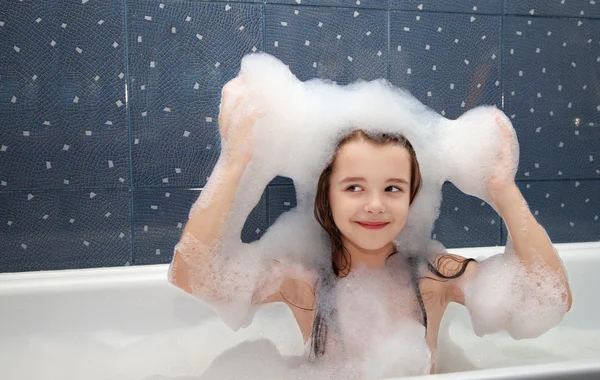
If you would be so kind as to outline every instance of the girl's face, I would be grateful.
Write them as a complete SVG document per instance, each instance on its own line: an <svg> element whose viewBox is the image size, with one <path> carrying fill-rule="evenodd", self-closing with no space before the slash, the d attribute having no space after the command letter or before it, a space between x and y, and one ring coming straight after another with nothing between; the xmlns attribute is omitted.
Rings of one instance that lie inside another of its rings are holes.
<svg viewBox="0 0 600 380"><path fill-rule="evenodd" d="M404 226L407 219L409 209L411 168L409 152L403 147L394 144L379 146L359 139L345 144L339 149L335 159L330 180L329 200L332 214L336 225L341 232L344 245L349 243L364 251L377 251L389 245Z"/></svg>

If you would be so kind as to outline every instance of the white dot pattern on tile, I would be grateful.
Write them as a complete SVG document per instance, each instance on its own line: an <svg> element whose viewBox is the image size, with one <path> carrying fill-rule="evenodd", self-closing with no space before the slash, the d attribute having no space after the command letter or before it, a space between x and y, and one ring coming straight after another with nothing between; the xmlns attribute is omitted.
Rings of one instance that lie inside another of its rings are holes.
<svg viewBox="0 0 600 380"><path fill-rule="evenodd" d="M499 76L501 60L497 59L500 53L499 45L500 39L499 33L500 25L499 19L458 14L451 17L443 14L423 13L418 20L411 16L403 13L392 12L390 16L390 45L399 47L390 53L390 79L394 84L407 88L424 103L439 112L452 118L460 116L466 108L472 108L475 104L466 101L474 91L478 93L478 101L485 104L500 104L501 94L500 82L494 80ZM475 82L473 79L482 66L486 67L488 77ZM411 33L412 37L406 39L406 33Z"/></svg>
<svg viewBox="0 0 600 380"><path fill-rule="evenodd" d="M507 56L505 87L512 95L506 98L505 109L512 117L521 145L520 169L517 178L546 179L565 178L594 178L598 167L589 159L600 147L600 110L593 110L600 100L600 95L585 93L591 78L587 73L599 71L596 60L599 49L598 26L593 27L580 20L547 18L537 18L534 23L526 23L523 17L505 17L505 51L519 51L514 55ZM524 36L513 35L510 30L523 30ZM540 161L544 163L530 170L534 163ZM566 73L570 80L565 80L561 73ZM517 72L520 76L510 75ZM567 38L571 43L564 43ZM590 44L596 47L590 49Z"/></svg>
<svg viewBox="0 0 600 380"><path fill-rule="evenodd" d="M380 11L324 8L305 8L299 13L289 8L272 5L265 8L266 51L281 59L302 80L317 77L327 78L343 84L359 78L366 79L374 79L385 75L387 63L386 15ZM285 22L286 28L281 27ZM352 39L345 38L353 35Z"/></svg>

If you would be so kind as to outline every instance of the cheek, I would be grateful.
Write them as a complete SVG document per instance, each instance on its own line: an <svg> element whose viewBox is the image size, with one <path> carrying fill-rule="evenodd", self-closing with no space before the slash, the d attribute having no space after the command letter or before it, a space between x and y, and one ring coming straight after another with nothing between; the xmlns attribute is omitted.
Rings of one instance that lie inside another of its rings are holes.
<svg viewBox="0 0 600 380"><path fill-rule="evenodd" d="M342 234L346 236L353 234L354 226L352 221L355 217L357 213L356 208L356 204L351 200L338 198L335 204L331 204L331 210L335 224Z"/></svg>
<svg viewBox="0 0 600 380"><path fill-rule="evenodd" d="M409 202L408 198L400 200L398 202L393 205L393 211L396 222L403 225L406 221L408 216L409 206Z"/></svg>
<svg viewBox="0 0 600 380"><path fill-rule="evenodd" d="M331 202L330 204L333 217L336 224L343 223L350 217L351 213L350 205L342 199L338 198Z"/></svg>

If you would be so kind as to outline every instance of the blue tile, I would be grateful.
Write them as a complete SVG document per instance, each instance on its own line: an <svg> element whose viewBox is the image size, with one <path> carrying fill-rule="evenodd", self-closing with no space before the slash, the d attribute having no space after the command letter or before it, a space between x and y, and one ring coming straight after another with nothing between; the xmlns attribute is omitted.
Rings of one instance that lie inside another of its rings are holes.
<svg viewBox="0 0 600 380"><path fill-rule="evenodd" d="M99 0L92 3L70 2L52 2L35 0L26 2L4 1L0 11L0 179L5 182L3 190L36 189L75 189L85 187L122 187L129 184L129 162L126 102L126 63L123 1Z"/></svg>
<svg viewBox="0 0 600 380"><path fill-rule="evenodd" d="M297 206L296 193L295 187L292 185L273 185L268 187L268 222L269 226L273 225L279 216Z"/></svg>
<svg viewBox="0 0 600 380"><path fill-rule="evenodd" d="M392 9L410 10L419 11L448 12L478 13L485 14L502 14L503 8L503 0L465 0L451 1L429 0L390 0L390 5Z"/></svg>
<svg viewBox="0 0 600 380"><path fill-rule="evenodd" d="M281 5L265 5L265 19L266 51L283 61L298 78L303 81L314 78L322 78L335 81L340 84L346 84L360 79L369 80L386 77L387 69L387 12L369 9L360 10L347 8L297 7Z"/></svg>
<svg viewBox="0 0 600 380"><path fill-rule="evenodd" d="M586 180L578 181L573 180L569 181L518 181L518 186L527 202L532 213L536 219L544 228L554 243L566 243L577 242L600 241L600 181L596 180ZM507 236L506 226L503 226L503 235Z"/></svg>
<svg viewBox="0 0 600 380"><path fill-rule="evenodd" d="M292 185L293 187L293 181L291 178L287 177L277 176L268 184L271 185Z"/></svg>
<svg viewBox="0 0 600 380"><path fill-rule="evenodd" d="M242 56L262 49L262 20L260 4L213 3L186 1L164 1L164 9L156 1L135 1L130 3L128 14L131 80L131 111L133 143L134 184L139 187L154 186L202 186L216 163L220 150L220 143L217 120L222 86L238 74Z"/></svg>
<svg viewBox="0 0 600 380"><path fill-rule="evenodd" d="M600 7L594 1L582 0L577 1L559 0L505 0L505 14L545 16L587 17L600 18Z"/></svg>
<svg viewBox="0 0 600 380"><path fill-rule="evenodd" d="M452 248L486 246L495 246L500 244L501 218L488 204L478 198L466 195L449 182L446 182L443 187L443 198L440 210L440 215L435 224L433 232L433 238L439 241L447 248Z"/></svg>
<svg viewBox="0 0 600 380"><path fill-rule="evenodd" d="M505 246L507 241L507 237L508 235L506 225L502 219L501 220L501 240L500 245Z"/></svg>
<svg viewBox="0 0 600 380"><path fill-rule="evenodd" d="M164 189L135 189L134 194L134 239L135 245L134 264L149 264L168 263L172 259L173 251L187 222L190 209L200 194L199 190L176 189L168 188Z"/></svg>
<svg viewBox="0 0 600 380"><path fill-rule="evenodd" d="M388 9L388 0L266 0L265 3L282 4L291 4L297 6L327 6L344 7L365 8L384 9ZM301 10L302 8L298 7L297 9Z"/></svg>
<svg viewBox="0 0 600 380"><path fill-rule="evenodd" d="M390 21L390 81L394 84L407 89L422 102L446 117L454 119L473 107L484 104L494 104L501 107L500 48L500 34L501 16L493 16L424 13L391 12Z"/></svg>
<svg viewBox="0 0 600 380"><path fill-rule="evenodd" d="M559 19L506 17L504 24L504 44L505 67L503 71L505 87L505 113L511 118L520 142L520 163L517 179L563 179L600 178L600 93L597 88L600 78L600 52L597 39L600 34L600 20L583 20L581 24L575 19Z"/></svg>
<svg viewBox="0 0 600 380"><path fill-rule="evenodd" d="M250 243L261 238L266 231L268 227L267 194L268 190L266 187L259 201L255 206L247 218L241 234L241 240L245 243Z"/></svg>
<svg viewBox="0 0 600 380"><path fill-rule="evenodd" d="M138 189L134 191L134 196L135 264L154 264L167 263L171 261L174 248L181 236L183 229L187 223L190 209L200 194L199 190L189 189L165 188L167 189ZM242 241L251 242L258 239L263 235L267 228L266 192L248 217L241 234Z"/></svg>
<svg viewBox="0 0 600 380"><path fill-rule="evenodd" d="M117 189L113 190L83 190L71 191L53 190L22 192L0 192L0 272L13 272L42 270L71 269L112 266L121 266L131 262L131 217L130 196L127 190Z"/></svg>

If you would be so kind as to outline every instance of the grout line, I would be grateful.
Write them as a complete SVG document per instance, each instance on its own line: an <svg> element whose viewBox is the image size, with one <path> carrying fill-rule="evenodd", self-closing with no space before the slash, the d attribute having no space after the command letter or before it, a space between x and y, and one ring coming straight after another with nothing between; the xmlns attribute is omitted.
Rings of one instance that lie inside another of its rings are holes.
<svg viewBox="0 0 600 380"><path fill-rule="evenodd" d="M132 142L133 136L133 126L131 113L132 89L130 86L131 82L130 80L131 76L129 62L130 51L129 46L129 23L128 2L127 0L123 0L124 12L124 30L125 54L126 86L125 88L127 100L126 104L127 122L129 137L129 154L130 176L130 185L129 189L130 195L130 232L131 240L130 265L134 265L135 255L135 223L134 200L134 194L135 190L134 181L133 158L132 152L133 148Z"/></svg>
<svg viewBox="0 0 600 380"><path fill-rule="evenodd" d="M391 7L391 0L388 0L388 4L389 6L387 12L387 60L386 75L386 79L391 83L390 73L391 67L391 12L389 8Z"/></svg>
<svg viewBox="0 0 600 380"><path fill-rule="evenodd" d="M499 71L499 75L501 83L501 103L500 107L502 111L505 111L505 80L503 76L504 69L505 65L504 32L504 20L505 16L503 14L500 18L500 37L499 35L500 43L500 49L499 53L501 58L501 62Z"/></svg>
<svg viewBox="0 0 600 380"><path fill-rule="evenodd" d="M262 37L262 41L263 47L262 45L261 51L265 52L266 54L267 50L266 31L266 0L262 2L261 7L261 19Z"/></svg>

